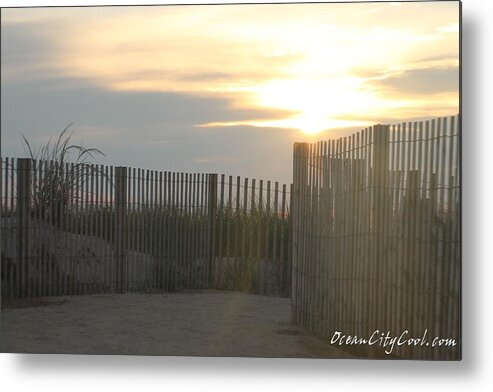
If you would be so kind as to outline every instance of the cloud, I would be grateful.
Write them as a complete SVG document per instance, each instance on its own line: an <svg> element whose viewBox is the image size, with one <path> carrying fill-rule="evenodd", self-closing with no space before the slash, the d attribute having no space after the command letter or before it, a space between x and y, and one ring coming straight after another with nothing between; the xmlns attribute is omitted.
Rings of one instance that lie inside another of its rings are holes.
<svg viewBox="0 0 493 392"><path fill-rule="evenodd" d="M221 120L228 121L250 119L278 119L289 112L281 110L274 110L250 107L240 107L232 105L233 97L228 95L198 94L175 92L127 92L111 91L86 83L84 79L68 78L38 80L22 83L3 83L2 88L4 114L6 118L16 118L20 120L23 114L28 113L33 125L41 117L56 117L67 118L77 122L84 121L135 127L142 123L155 124L182 122L190 125Z"/></svg>
<svg viewBox="0 0 493 392"><path fill-rule="evenodd" d="M389 62L400 63L400 57L419 51L429 51L431 46L450 49L454 41L437 32L437 26L449 26L457 7L453 4L424 4L403 3L401 7L394 7L390 4L297 4L222 6L213 7L203 6L135 7L67 9L55 9L48 13L44 10L9 10L3 19L20 26L43 44L56 59L52 59L51 65L66 77L85 77L106 88L122 90L195 91L257 85L274 78L300 77L308 71L315 75L337 73L347 68L357 66L364 59L365 64L374 63L377 67ZM375 7L385 12L378 15L369 15L365 10ZM23 63L35 64L37 57ZM24 53L24 60L29 60L30 53Z"/></svg>
<svg viewBox="0 0 493 392"><path fill-rule="evenodd" d="M396 93L400 95L422 95L448 93L451 92L458 93L459 89L459 71L458 67L441 68L429 68L408 70L391 75L378 80L373 80L370 83L374 88L387 90L391 93Z"/></svg>
<svg viewBox="0 0 493 392"><path fill-rule="evenodd" d="M449 24L438 27L437 30L438 31L441 33L458 33L459 31L459 23L457 22L453 22L455 23L449 23Z"/></svg>
<svg viewBox="0 0 493 392"><path fill-rule="evenodd" d="M9 23L2 19L1 28L1 48L2 78L10 80L18 79L32 79L43 74L43 76L51 72L54 65L52 59L56 51L51 40L47 39L46 35L48 27L47 23L43 22L23 23Z"/></svg>

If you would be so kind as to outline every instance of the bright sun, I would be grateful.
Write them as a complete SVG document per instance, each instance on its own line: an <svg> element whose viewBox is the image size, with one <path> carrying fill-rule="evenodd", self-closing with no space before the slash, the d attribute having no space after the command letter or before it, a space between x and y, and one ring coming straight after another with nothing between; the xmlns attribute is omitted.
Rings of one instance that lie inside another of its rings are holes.
<svg viewBox="0 0 493 392"><path fill-rule="evenodd" d="M306 135L316 135L328 129L333 129L368 125L368 122L331 119L325 117L308 114L301 114L301 115L281 120L267 121L256 121L249 124L250 125L261 127L267 127L290 128L297 129Z"/></svg>
<svg viewBox="0 0 493 392"><path fill-rule="evenodd" d="M304 133L308 135L314 135L319 133L328 128L328 124L326 119L319 115L315 114L306 113L294 118L290 121L292 125L300 130Z"/></svg>
<svg viewBox="0 0 493 392"><path fill-rule="evenodd" d="M252 123L252 125L260 126L294 128L299 130L307 135L315 135L328 129L367 125L365 122L348 120L338 118L341 114L353 111L359 114L374 105L372 99L368 93L357 89L358 80L352 79L341 79L336 83L332 81L297 79L279 80L260 86L255 90L257 105L268 108L288 110L299 113L291 117L285 119Z"/></svg>

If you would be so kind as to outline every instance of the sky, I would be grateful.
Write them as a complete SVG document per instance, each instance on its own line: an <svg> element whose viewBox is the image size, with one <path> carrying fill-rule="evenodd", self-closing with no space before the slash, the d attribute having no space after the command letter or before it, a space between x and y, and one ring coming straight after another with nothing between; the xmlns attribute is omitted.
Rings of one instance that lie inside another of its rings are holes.
<svg viewBox="0 0 493 392"><path fill-rule="evenodd" d="M324 140L350 134L375 123L388 123L458 114L459 107L459 2L233 5L31 8L1 9L1 110L2 156L26 157L22 134L36 147L40 147L71 123L75 142L102 150L107 156L97 158L97 163L161 170L192 172L210 172L290 183L292 175L292 151L294 142Z"/></svg>

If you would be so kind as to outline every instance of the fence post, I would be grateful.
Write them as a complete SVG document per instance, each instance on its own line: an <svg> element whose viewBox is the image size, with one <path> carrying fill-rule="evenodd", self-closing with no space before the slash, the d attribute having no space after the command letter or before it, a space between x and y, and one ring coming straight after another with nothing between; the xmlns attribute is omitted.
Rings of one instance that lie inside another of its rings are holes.
<svg viewBox="0 0 493 392"><path fill-rule="evenodd" d="M385 262L384 257L385 241L384 234L386 207L387 209L386 190L389 165L389 127L384 125L374 125L373 130L372 185L371 221L372 229L372 247L370 272L371 278L374 283L370 293L368 293L372 305L369 314L370 318L368 333L386 324L384 319L385 309L387 283L377 284L381 280L384 273L384 266ZM378 351L375 345L369 349L369 356L372 357L378 356Z"/></svg>
<svg viewBox="0 0 493 392"><path fill-rule="evenodd" d="M209 287L212 287L214 283L215 263L215 230L216 222L217 200L217 192L218 174L214 173L215 174L209 174L208 195L208 221L209 243L208 266L208 283Z"/></svg>
<svg viewBox="0 0 493 392"><path fill-rule="evenodd" d="M287 219L288 227L288 232L285 241L287 241L287 262L285 268L285 282L283 288L285 297L292 298L292 294L293 252L293 248L292 244L293 238L293 204L294 200L293 196L294 192L294 187L292 182L289 187L289 211L287 217L283 215L283 219ZM284 246L284 241L281 246L285 247ZM284 199L285 197L285 191L284 193Z"/></svg>
<svg viewBox="0 0 493 392"><path fill-rule="evenodd" d="M126 250L126 227L127 221L126 217L127 201L127 167L115 167L115 174L115 234L116 274L116 292L125 293L127 286Z"/></svg>
<svg viewBox="0 0 493 392"><path fill-rule="evenodd" d="M300 309L301 304L300 295L302 288L303 281L300 273L301 263L301 245L306 239L301 238L301 221L307 217L301 216L302 212L301 210L303 194L306 190L307 180L307 172L309 145L308 143L294 143L293 150L293 183L291 189L290 210L292 247L291 252L291 318L293 322L297 323L301 322L304 309Z"/></svg>
<svg viewBox="0 0 493 392"><path fill-rule="evenodd" d="M30 206L31 196L31 159L25 158L21 158L17 160L17 274L17 296L22 297L30 297L30 252L30 216L31 210Z"/></svg>

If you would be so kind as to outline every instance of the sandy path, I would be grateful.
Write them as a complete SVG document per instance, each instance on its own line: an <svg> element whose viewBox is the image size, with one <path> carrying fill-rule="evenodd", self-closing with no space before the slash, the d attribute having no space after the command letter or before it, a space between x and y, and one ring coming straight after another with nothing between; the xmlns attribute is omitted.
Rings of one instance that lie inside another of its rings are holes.
<svg viewBox="0 0 493 392"><path fill-rule="evenodd" d="M206 290L201 292L158 294L97 295L66 297L65 301L50 305L2 310L2 319L0 348L2 352L59 353L176 355L207 356L301 357L351 358L350 354L331 346L327 341L291 325L289 321L290 309L290 300L235 292Z"/></svg>

